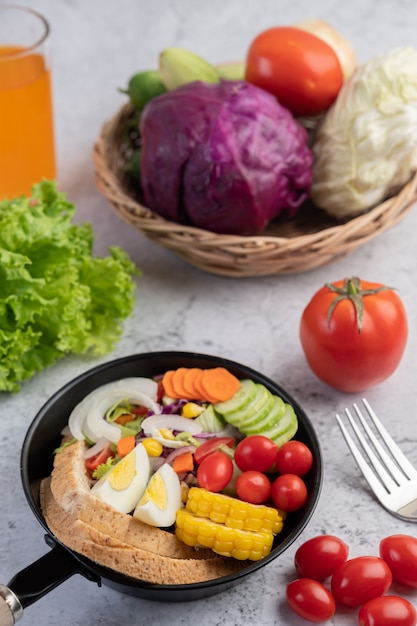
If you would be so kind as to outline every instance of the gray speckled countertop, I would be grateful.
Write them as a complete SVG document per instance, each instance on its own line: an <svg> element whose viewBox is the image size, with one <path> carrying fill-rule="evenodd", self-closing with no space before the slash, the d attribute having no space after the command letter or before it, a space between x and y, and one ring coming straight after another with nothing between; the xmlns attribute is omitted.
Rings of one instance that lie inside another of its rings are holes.
<svg viewBox="0 0 417 626"><path fill-rule="evenodd" d="M395 532L416 533L416 527L392 518L373 500L348 453L333 414L359 398L334 391L318 382L306 365L298 339L298 320L307 301L323 283L353 275L397 286L408 312L410 331L406 352L400 367L390 379L366 395L411 459L417 464L415 411L417 370L417 274L416 267L417 213L414 209L402 222L348 256L326 267L296 275L248 279L226 279L199 271L143 237L117 217L95 187L91 149L103 123L114 115L125 99L117 91L135 71L155 66L159 50L170 45L188 47L216 62L243 58L250 38L270 25L319 16L343 32L355 45L360 62L399 45L417 44L417 4L410 0L373 2L361 0L340 3L334 0L303 1L195 0L88 0L28 0L28 4L44 13L51 23L53 38L54 93L60 186L77 206L77 221L91 221L95 229L97 254L106 254L110 244L122 245L144 273L138 281L135 314L126 321L121 342L105 360L151 350L182 349L224 356L253 367L283 385L305 409L315 426L322 445L325 474L321 498L313 518L302 536L283 556L231 590L206 600L177 604L159 603L136 599L105 587L100 588L77 575L25 610L22 623L43 626L112 626L125 624L192 625L206 626L287 625L300 626L306 623L291 613L285 602L285 586L291 575L295 549L303 540L321 533L337 534L350 545L351 556L377 553L380 538ZM19 466L20 450L26 429L47 398L72 378L100 362L70 357L28 382L18 394L0 396L0 494L0 581L5 585L14 574L49 550L43 540L44 532L28 506L20 482ZM355 610L344 610L328 623L346 626L356 624Z"/></svg>

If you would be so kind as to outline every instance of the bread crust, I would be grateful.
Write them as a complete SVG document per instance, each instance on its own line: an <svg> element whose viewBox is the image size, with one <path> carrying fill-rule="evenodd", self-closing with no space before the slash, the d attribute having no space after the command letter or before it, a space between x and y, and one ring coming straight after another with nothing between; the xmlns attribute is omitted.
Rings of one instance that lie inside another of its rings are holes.
<svg viewBox="0 0 417 626"><path fill-rule="evenodd" d="M136 579L157 584L188 584L206 581L229 575L243 568L247 563L216 555L211 550L191 548L177 539L173 533L144 524L132 516L121 513L95 496L91 491L91 482L87 474L84 461L85 442L79 441L65 447L55 455L52 475L42 481L40 491L41 508L48 526L57 539L71 549L99 564Z"/></svg>

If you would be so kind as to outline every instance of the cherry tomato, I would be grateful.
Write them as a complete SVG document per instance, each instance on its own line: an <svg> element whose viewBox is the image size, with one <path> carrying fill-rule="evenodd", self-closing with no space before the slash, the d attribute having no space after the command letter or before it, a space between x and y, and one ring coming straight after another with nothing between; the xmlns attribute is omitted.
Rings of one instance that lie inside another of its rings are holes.
<svg viewBox="0 0 417 626"><path fill-rule="evenodd" d="M325 111L334 102L343 83L343 74L340 62L333 48L323 40L309 32L293 27L273 27L259 34L252 42L247 53L245 79L249 82L256 85L273 94L283 106L287 108L296 116L313 116Z"/></svg>
<svg viewBox="0 0 417 626"><path fill-rule="evenodd" d="M330 535L321 535L312 538L303 543L297 550L295 554L294 561L295 567L298 574L303 577L319 580L323 580L332 575L339 566L346 561L349 551L347 544L337 537Z"/></svg>
<svg viewBox="0 0 417 626"><path fill-rule="evenodd" d="M303 480L298 476L294 474L282 474L275 479L271 486L271 497L274 503L277 508L286 512L292 512L302 507L307 499L307 489Z"/></svg>
<svg viewBox="0 0 417 626"><path fill-rule="evenodd" d="M287 586L286 595L288 604L296 614L305 619L315 623L323 622L329 619L334 615L336 608L335 600L329 590L321 583L315 580L306 578L301 578L291 582Z"/></svg>
<svg viewBox="0 0 417 626"><path fill-rule="evenodd" d="M384 596L370 600L360 608L358 616L359 620L359 626L416 626L417 620L417 612L413 605L406 599L396 596Z"/></svg>
<svg viewBox="0 0 417 626"><path fill-rule="evenodd" d="M200 464L197 471L197 479L200 487L212 492L218 492L225 488L231 480L233 473L233 463L231 458L223 452L217 451L218 452L213 452L205 458L203 460Z"/></svg>
<svg viewBox="0 0 417 626"><path fill-rule="evenodd" d="M353 607L357 607L385 593L391 585L392 581L392 575L389 568L383 559L371 556L361 556L345 561L334 573L331 579L331 590L336 600L346 606Z"/></svg>
<svg viewBox="0 0 417 626"><path fill-rule="evenodd" d="M111 444L109 443L96 455L85 460L85 464L86 468L93 472L97 469L100 465L105 463L109 457L115 457L111 449Z"/></svg>
<svg viewBox="0 0 417 626"><path fill-rule="evenodd" d="M196 449L193 456L196 463L200 464L204 458L213 452L219 451L224 445L232 449L235 443L235 438L231 437L214 437L199 445Z"/></svg>
<svg viewBox="0 0 417 626"><path fill-rule="evenodd" d="M260 504L265 502L270 498L271 490L271 484L269 478L261 472L254 470L243 471L237 478L235 487L237 495L241 500L254 504Z"/></svg>
<svg viewBox="0 0 417 626"><path fill-rule="evenodd" d="M303 476L308 472L312 465L313 461L313 456L310 450L303 442L295 440L290 440L278 449L276 457L276 468L280 474L291 473L299 476Z"/></svg>
<svg viewBox="0 0 417 626"><path fill-rule="evenodd" d="M381 540L380 545L380 555L388 565L393 575L395 581L405 586L413 588L417 588L417 538L407 535L398 534L387 537Z"/></svg>
<svg viewBox="0 0 417 626"><path fill-rule="evenodd" d="M308 363L315 374L328 385L345 392L355 392L362 391L381 382L390 376L398 366L404 351L408 334L408 327L405 309L401 300L394 290L377 283L366 282L355 277L325 285L313 297L303 312L300 325L300 340Z"/></svg>
<svg viewBox="0 0 417 626"><path fill-rule="evenodd" d="M277 452L277 446L272 440L265 436L261 435L250 435L239 442L235 450L234 457L237 466L243 471L252 470L256 470L260 472L264 472L271 468L276 458Z"/></svg>

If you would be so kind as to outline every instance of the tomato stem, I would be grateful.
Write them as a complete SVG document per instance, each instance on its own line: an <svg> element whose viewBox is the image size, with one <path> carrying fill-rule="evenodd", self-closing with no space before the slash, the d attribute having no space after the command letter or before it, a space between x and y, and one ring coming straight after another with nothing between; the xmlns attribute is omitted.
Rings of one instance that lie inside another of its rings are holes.
<svg viewBox="0 0 417 626"><path fill-rule="evenodd" d="M384 285L371 289L362 289L360 278L355 277L344 278L343 288L330 283L326 283L325 286L334 293L338 294L329 307L327 319L328 326L330 329L331 318L336 305L341 301L347 299L351 301L355 309L357 322L358 333L361 332L363 316L363 296L374 295L384 290L393 290L393 288Z"/></svg>

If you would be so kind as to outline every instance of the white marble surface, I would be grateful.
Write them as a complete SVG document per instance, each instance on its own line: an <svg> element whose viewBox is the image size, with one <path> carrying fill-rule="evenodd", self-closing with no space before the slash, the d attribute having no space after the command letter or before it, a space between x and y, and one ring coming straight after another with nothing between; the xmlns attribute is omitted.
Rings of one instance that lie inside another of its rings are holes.
<svg viewBox="0 0 417 626"><path fill-rule="evenodd" d="M333 415L359 397L341 394L319 383L306 365L298 339L298 321L309 298L322 284L351 274L397 286L408 311L410 331L407 349L399 369L390 379L366 394L410 458L417 464L415 414L417 366L417 285L416 252L417 211L413 210L404 221L344 259L326 267L298 275L249 279L224 279L195 269L144 238L117 217L95 188L91 149L103 123L115 113L124 100L117 90L136 71L154 66L160 49L172 45L187 47L217 62L242 58L252 37L268 26L318 15L342 31L354 43L361 61L399 45L417 44L417 4L411 0L350 1L318 0L314 3L300 0L210 0L117 0L27 0L30 5L44 13L51 23L53 38L54 93L60 185L77 207L77 221L91 221L95 229L97 254L106 254L109 245L122 245L144 273L137 286L137 302L134 315L126 321L123 337L114 352L104 360L149 350L184 349L220 355L245 363L279 382L299 401L312 419L322 443L325 471L323 492L313 519L299 540L283 556L234 589L209 599L176 605L139 600L96 585L77 575L25 610L22 623L43 626L109 626L125 624L228 626L306 624L285 607L285 584L293 576L292 563L297 544L319 533L336 533L350 545L352 556L377 553L379 539L394 532L416 533L416 527L391 518L370 496L341 438ZM27 505L20 481L19 466L20 448L28 425L48 397L73 377L99 363L95 360L68 358L26 384L18 394L0 396L0 581L5 584L15 573L45 553L44 532ZM339 611L330 623L345 626L357 624L355 610ZM417 596L407 595L416 603Z"/></svg>

